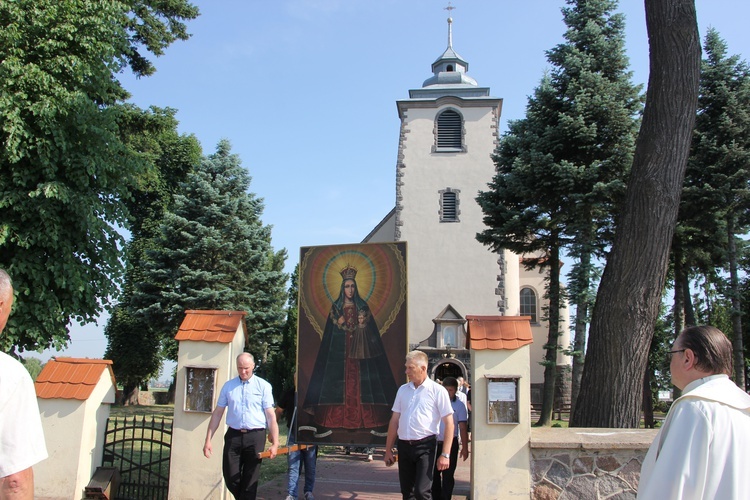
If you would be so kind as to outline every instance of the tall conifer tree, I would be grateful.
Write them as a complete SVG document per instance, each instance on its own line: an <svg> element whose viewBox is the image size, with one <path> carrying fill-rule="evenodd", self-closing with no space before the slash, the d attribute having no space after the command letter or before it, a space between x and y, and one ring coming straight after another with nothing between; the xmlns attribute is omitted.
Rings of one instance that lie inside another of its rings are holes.
<svg viewBox="0 0 750 500"><path fill-rule="evenodd" d="M731 301L732 336L734 347L735 382L744 389L745 369L742 329L742 309L739 273L739 259L743 244L739 237L747 232L750 222L748 211L750 207L750 67L736 55L728 56L726 43L715 29L708 29L704 43L705 56L702 62L698 113L681 205L681 225L682 245L688 249L698 246L702 253L692 252L690 264L698 266L709 260L715 267L729 272L729 282L725 289L727 297Z"/></svg>
<svg viewBox="0 0 750 500"><path fill-rule="evenodd" d="M599 286L589 331L586 362L576 407L569 424L578 427L637 427L640 421L643 385L651 342L659 313L668 264L670 245L674 231L695 118L700 72L700 43L693 0L645 0L650 52L650 72L644 109L625 197L617 218L615 236Z"/></svg>
<svg viewBox="0 0 750 500"><path fill-rule="evenodd" d="M131 198L125 201L130 214L130 227L131 238L125 248L126 272L119 303L115 307L104 331L108 341L105 358L113 360L113 367L117 380L123 387L125 403L137 403L139 387L153 377L157 376L163 360L160 337L153 332L150 325L134 312L132 301L134 287L144 279L143 262L147 251L155 247L160 225L167 210L171 208L175 193L190 171L198 165L201 159L201 149L197 139L190 135L180 135L177 131L178 122L175 118L175 110L153 108L147 112L128 105L120 119L120 128L124 141L147 165L135 184Z"/></svg>
<svg viewBox="0 0 750 500"><path fill-rule="evenodd" d="M568 0L570 6L562 9L564 21L568 28L564 36L566 41L546 53L553 67L529 100L526 118L510 123L495 156L498 171L490 190L477 198L485 213L485 222L490 228L479 235L479 240L497 249L506 248L522 253L544 251L545 257L537 263L547 266L550 274L548 290L550 330L546 347L544 400L540 424L550 423L553 406L556 359L559 347L559 307L561 300L559 262L561 250L568 246L576 261L571 274L571 297L577 308L573 382L575 395L581 372L592 283L596 276L594 258L601 255L611 230L615 205L622 195L638 125L637 118L641 108L640 87L632 84L624 49L624 16L613 13L617 5L615 0Z"/></svg>
<svg viewBox="0 0 750 500"><path fill-rule="evenodd" d="M169 359L175 360L177 354L174 336L187 310L238 310L248 312L245 319L249 332L249 347L259 365L265 361L268 345L280 332L284 317L287 275L282 270L287 255L284 249L274 253L271 244L271 227L262 223L263 201L248 190L251 179L237 155L231 154L229 141L221 140L215 153L205 158L184 184L180 194L176 195L174 209L164 217L154 250L148 251L144 264L143 280L136 284L132 301L136 314L142 317L160 337Z"/></svg>

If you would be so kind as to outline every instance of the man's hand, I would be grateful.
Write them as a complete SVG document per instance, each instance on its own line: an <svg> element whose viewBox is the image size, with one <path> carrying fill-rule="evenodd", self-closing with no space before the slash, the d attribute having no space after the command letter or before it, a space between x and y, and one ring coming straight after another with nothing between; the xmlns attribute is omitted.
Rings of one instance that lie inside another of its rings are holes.
<svg viewBox="0 0 750 500"><path fill-rule="evenodd" d="M272 444L268 451L269 451L270 457L268 458L274 459L277 455L278 448L278 444Z"/></svg>
<svg viewBox="0 0 750 500"><path fill-rule="evenodd" d="M206 441L204 445L203 451L204 455L206 458L210 458L212 455L212 445L210 441Z"/></svg>
<svg viewBox="0 0 750 500"><path fill-rule="evenodd" d="M437 464L437 469L440 471L446 470L449 468L450 464L450 460L441 455L438 457Z"/></svg>
<svg viewBox="0 0 750 500"><path fill-rule="evenodd" d="M466 461L469 455L468 445L463 445L460 452L460 455L463 461Z"/></svg>
<svg viewBox="0 0 750 500"><path fill-rule="evenodd" d="M396 461L392 450L390 449L386 449L384 456L384 462L387 467L389 467L393 465Z"/></svg>

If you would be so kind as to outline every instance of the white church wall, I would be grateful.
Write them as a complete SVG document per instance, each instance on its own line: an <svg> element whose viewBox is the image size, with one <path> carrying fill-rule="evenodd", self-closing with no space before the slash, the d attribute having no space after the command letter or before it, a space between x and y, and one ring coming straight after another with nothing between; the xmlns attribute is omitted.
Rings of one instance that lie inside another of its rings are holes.
<svg viewBox="0 0 750 500"><path fill-rule="evenodd" d="M495 294L499 272L498 255L476 241L476 233L483 229L481 209L475 200L478 191L485 188L494 173L494 166L488 154L494 147L493 132L496 119L492 104L498 100L491 100L482 107L469 107L460 109L464 122L466 153L433 153L435 118L439 112L450 106L409 108L405 111L402 126L410 132L404 135L401 186L402 203L399 215L401 239L408 242L409 268L409 343L417 343L428 337L432 330L432 319L449 303L461 314L494 315L499 314L498 303L500 296ZM448 188L459 191L459 222L440 222L440 191Z"/></svg>

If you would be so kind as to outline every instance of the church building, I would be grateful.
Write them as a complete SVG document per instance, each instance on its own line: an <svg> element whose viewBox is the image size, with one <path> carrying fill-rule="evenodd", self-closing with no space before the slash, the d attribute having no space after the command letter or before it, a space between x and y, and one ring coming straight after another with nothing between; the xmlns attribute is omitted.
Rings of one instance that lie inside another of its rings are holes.
<svg viewBox="0 0 750 500"><path fill-rule="evenodd" d="M490 88L481 86L467 74L469 65L452 47L452 19L448 17L448 47L432 65L432 75L419 88L409 90L409 98L397 101L400 129L396 170L396 205L362 242L368 243L402 241L407 242L408 262L408 348L426 351L430 360L429 375L436 380L451 376L468 378L471 369L469 352L466 348L466 316L530 316L534 341L531 347L531 370L532 402L540 402L544 368L540 363L544 358L549 325L543 320L544 296L544 275L538 270L527 271L522 264L523 256L508 251L494 252L476 240L476 234L485 229L482 210L475 199L479 191L486 191L496 170L491 157L498 144L502 99L490 96ZM561 312L560 346L567 348L570 343L567 305ZM560 353L557 359L559 373L570 365L570 358Z"/></svg>

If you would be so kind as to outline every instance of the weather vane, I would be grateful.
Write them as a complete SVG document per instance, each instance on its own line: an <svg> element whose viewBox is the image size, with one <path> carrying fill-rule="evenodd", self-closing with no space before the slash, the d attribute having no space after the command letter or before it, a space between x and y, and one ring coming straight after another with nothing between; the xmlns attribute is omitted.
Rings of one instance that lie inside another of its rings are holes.
<svg viewBox="0 0 750 500"><path fill-rule="evenodd" d="M456 7L452 6L451 2L449 0L448 5L448 6L443 9L446 10L449 12L449 16L451 15L451 11L454 10L455 10Z"/></svg>

